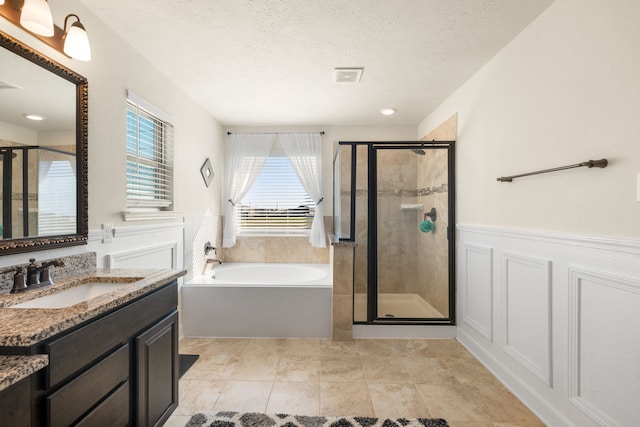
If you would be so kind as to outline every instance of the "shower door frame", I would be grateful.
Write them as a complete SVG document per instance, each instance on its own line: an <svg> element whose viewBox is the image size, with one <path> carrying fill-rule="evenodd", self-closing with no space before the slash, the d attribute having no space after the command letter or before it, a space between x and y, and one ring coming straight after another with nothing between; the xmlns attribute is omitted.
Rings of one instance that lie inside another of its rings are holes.
<svg viewBox="0 0 640 427"><path fill-rule="evenodd" d="M407 324L456 325L455 298L455 146L455 141L384 141L382 142L368 142L367 176L368 200L367 261L367 322L354 322L354 324ZM448 225L447 229L448 251L448 303L449 309L448 318L386 318L378 316L378 235L377 231L378 221L377 208L378 204L377 189L377 153L378 149L412 149L435 150L447 150L448 208Z"/></svg>

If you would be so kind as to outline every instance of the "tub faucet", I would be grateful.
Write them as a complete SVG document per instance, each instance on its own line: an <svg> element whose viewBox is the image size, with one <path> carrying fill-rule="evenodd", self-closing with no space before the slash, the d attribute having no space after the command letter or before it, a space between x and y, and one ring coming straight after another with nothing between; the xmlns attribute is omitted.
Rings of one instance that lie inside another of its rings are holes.
<svg viewBox="0 0 640 427"><path fill-rule="evenodd" d="M220 259L216 258L208 258L207 254L206 256L205 254L205 258L202 270L202 274L206 274L208 264L215 264L219 265L223 263L224 262Z"/></svg>
<svg viewBox="0 0 640 427"><path fill-rule="evenodd" d="M204 246L205 266L205 270L207 264L222 264L222 260L217 258L215 258L216 252L216 247L215 247L208 241L207 241ZM214 258L209 258L209 255L212 251L213 253Z"/></svg>

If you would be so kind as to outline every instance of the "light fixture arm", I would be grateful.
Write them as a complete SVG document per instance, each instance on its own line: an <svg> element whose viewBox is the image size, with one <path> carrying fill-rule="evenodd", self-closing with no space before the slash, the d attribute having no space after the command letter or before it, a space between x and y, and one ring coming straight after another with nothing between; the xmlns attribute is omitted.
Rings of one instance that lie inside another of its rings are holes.
<svg viewBox="0 0 640 427"><path fill-rule="evenodd" d="M0 4L0 16L27 32L54 49L69 57L64 51L64 45L65 35L67 31L67 22L70 17L75 17L77 21L70 24L70 27L74 26L79 27L86 32L79 18L76 14L70 14L65 17L64 29L54 24L54 34L50 37L43 36L32 32L25 28L20 23L21 10L24 0L5 0L4 4Z"/></svg>
<svg viewBox="0 0 640 427"><path fill-rule="evenodd" d="M75 14L69 14L65 17L63 29L63 33L65 36L68 30L67 25L69 18L76 18L77 22L70 25L78 24L84 31L84 27L80 22L80 18Z"/></svg>

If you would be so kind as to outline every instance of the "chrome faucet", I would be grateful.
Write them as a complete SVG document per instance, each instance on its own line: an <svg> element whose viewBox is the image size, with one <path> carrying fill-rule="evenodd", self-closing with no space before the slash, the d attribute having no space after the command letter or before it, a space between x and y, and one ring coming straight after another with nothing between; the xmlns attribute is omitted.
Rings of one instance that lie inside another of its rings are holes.
<svg viewBox="0 0 640 427"><path fill-rule="evenodd" d="M60 259L44 262L39 267L35 263L35 258L31 258L29 261L30 263L27 267L27 272L26 283L27 287L36 287L52 285L53 281L51 277L49 268L53 266L56 267L65 266L64 262Z"/></svg>
<svg viewBox="0 0 640 427"><path fill-rule="evenodd" d="M215 258L216 252L216 247L215 247L208 241L207 241L204 246L204 257L203 274L206 272L208 263L209 264L217 264L219 265L223 263L222 259ZM209 258L209 254L213 251L214 258Z"/></svg>
<svg viewBox="0 0 640 427"><path fill-rule="evenodd" d="M216 247L215 247L208 241L207 241L204 246L205 266L206 268L206 264L216 263L218 264L222 264L222 260L217 258L210 258L209 259L209 255L212 251L214 256L215 257L216 253Z"/></svg>

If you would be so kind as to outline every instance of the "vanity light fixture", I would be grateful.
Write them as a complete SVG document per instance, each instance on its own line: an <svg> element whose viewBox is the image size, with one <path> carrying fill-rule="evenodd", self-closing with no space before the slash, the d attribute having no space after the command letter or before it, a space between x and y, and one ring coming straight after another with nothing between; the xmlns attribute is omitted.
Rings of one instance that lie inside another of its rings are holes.
<svg viewBox="0 0 640 427"><path fill-rule="evenodd" d="M46 37L50 37L54 35L54 27L52 15L47 0L24 0L24 2L20 16L20 24L25 28L35 34Z"/></svg>
<svg viewBox="0 0 640 427"><path fill-rule="evenodd" d="M63 32L64 30L64 45L63 49L64 53L73 58L83 61L91 61L91 49L87 33L78 16L74 14L70 14L65 17ZM67 23L70 17L76 19L67 30Z"/></svg>
<svg viewBox="0 0 640 427"><path fill-rule="evenodd" d="M384 108L380 110L380 113L384 115L388 116L392 115L396 113L396 109L394 108Z"/></svg>
<svg viewBox="0 0 640 427"><path fill-rule="evenodd" d="M77 14L68 14L65 18L63 29L54 24L50 9L47 0L0 0L0 15L14 24L23 28L48 45L72 58L88 62L91 58L91 50L86 30ZM70 17L76 20L69 21Z"/></svg>

